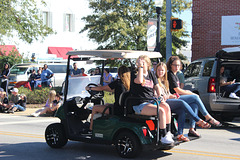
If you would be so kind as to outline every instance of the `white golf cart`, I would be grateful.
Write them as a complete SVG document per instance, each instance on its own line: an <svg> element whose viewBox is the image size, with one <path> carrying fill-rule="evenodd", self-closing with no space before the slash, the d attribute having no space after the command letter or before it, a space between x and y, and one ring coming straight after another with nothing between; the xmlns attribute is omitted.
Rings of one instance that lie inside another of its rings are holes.
<svg viewBox="0 0 240 160"><path fill-rule="evenodd" d="M113 58L122 59L135 59L142 55L147 55L151 58L160 58L161 54L158 52L136 51L122 50L94 50L92 51L71 51L67 53L68 57L68 63L67 72L64 95L64 102L63 104L56 114L56 116L60 118L61 123L50 124L46 129L45 134L45 138L48 145L53 148L59 148L64 146L68 140L80 141L82 142L104 144L114 144L119 155L126 158L134 157L141 153L141 149L159 149L161 150L174 148L174 144L170 145L165 145L161 144L159 136L159 116L145 116L128 114L127 110L127 99L133 98L126 93L122 94L119 104L124 107L125 113L124 115L120 116L115 115L114 113L109 115L103 113L94 118L92 134L83 133L85 132L83 131L89 128L89 115L91 114L91 110L89 110L89 105L93 103L96 104L104 104L103 97L103 92L90 91L86 91L85 88L88 85L97 85L102 84L101 79L102 75L81 77L69 77L69 69L70 61L88 60L102 60L103 62L102 69L104 69L104 60ZM157 100L157 107L159 107Z"/></svg>

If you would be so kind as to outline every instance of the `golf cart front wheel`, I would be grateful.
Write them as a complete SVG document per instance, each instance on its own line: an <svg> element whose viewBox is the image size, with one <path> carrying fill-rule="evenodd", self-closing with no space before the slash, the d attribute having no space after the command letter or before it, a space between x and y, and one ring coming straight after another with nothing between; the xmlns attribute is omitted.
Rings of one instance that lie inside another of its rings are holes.
<svg viewBox="0 0 240 160"><path fill-rule="evenodd" d="M141 152L142 148L140 143L139 140L136 135L130 132L122 132L116 137L115 146L117 151L120 156L120 157L127 158L132 158L137 156Z"/></svg>
<svg viewBox="0 0 240 160"><path fill-rule="evenodd" d="M55 148L60 148L62 147L67 143L68 139L67 139L65 134L63 125L60 123L55 123L51 124L46 128L45 133L45 138L46 142L50 147Z"/></svg>

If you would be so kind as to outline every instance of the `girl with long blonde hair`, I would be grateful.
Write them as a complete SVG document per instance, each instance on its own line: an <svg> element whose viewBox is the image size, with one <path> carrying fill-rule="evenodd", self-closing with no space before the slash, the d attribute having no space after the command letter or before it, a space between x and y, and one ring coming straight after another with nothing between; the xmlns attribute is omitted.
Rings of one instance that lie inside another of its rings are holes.
<svg viewBox="0 0 240 160"><path fill-rule="evenodd" d="M155 97L154 93L156 90L156 94L159 100L160 97L161 99L161 94L160 87L158 81L156 77L151 71L151 63L150 58L146 55L141 55L143 56L139 56L136 62L137 67L137 71L136 74L132 74L131 81L131 87L130 92L133 97L137 97L140 98L133 101L130 101L130 105L132 106L133 111L137 114L146 115L150 115L150 116L158 114L157 113L157 106L147 99L151 99ZM159 124L160 128L161 142L164 144L170 144L174 142L172 138L170 129L171 117L171 113L169 105L163 100L162 100L159 105L160 105L159 110L159 117L160 119Z"/></svg>
<svg viewBox="0 0 240 160"><path fill-rule="evenodd" d="M56 91L54 90L50 90L48 95L49 97L46 102L45 106L42 108L31 114L31 116L38 117L41 113L41 112L47 108L50 108L51 103L55 100L56 95Z"/></svg>
<svg viewBox="0 0 240 160"><path fill-rule="evenodd" d="M197 114L195 114L190 106L184 101L180 99L175 95L172 95L169 91L169 85L166 72L167 72L167 67L165 63L161 62L156 66L156 75L158 79L159 85L161 86L164 99L166 100L166 103L168 103L170 107L172 112L175 112L178 116L178 133L177 140L186 142L190 140L189 139L183 135L183 132L185 120L185 113L187 113L195 120L197 125L203 128L209 128L212 126L210 125L199 118Z"/></svg>

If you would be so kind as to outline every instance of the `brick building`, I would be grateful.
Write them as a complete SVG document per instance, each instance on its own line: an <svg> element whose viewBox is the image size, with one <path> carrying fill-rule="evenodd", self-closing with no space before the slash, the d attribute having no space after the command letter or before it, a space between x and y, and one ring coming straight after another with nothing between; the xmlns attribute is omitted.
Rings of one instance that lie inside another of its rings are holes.
<svg viewBox="0 0 240 160"><path fill-rule="evenodd" d="M233 47L231 46L221 45L221 24L222 16L235 15L240 15L240 0L193 0L192 13L193 14L192 21L192 61L202 57L205 57L214 56L216 52L217 51L223 48L228 47Z"/></svg>

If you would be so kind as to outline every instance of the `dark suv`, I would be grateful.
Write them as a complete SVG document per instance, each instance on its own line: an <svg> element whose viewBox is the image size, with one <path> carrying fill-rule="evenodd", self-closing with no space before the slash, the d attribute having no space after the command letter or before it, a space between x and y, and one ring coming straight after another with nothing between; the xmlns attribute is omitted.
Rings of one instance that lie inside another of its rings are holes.
<svg viewBox="0 0 240 160"><path fill-rule="evenodd" d="M204 58L199 59L192 62L187 68L184 73L185 79L185 84L184 89L190 90L199 95L207 109L211 114L220 115L223 121L232 121L234 117L240 117L240 100L236 99L229 98L228 95L220 90L219 81L220 83L220 70L221 66L225 66L225 76L228 77L228 81L232 81L232 80L236 79L236 83L240 83L240 47L234 47L232 48L225 48L221 50L216 53L216 57Z"/></svg>

